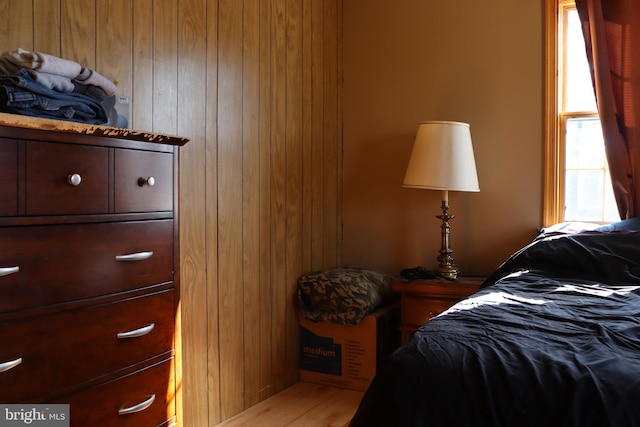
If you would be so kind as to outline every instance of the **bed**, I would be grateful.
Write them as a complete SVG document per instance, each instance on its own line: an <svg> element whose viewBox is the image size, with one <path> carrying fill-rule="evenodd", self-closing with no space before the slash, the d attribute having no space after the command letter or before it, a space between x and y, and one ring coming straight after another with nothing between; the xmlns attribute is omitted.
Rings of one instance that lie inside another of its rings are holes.
<svg viewBox="0 0 640 427"><path fill-rule="evenodd" d="M409 341L395 351L389 363L378 373L363 398L349 426L354 427L396 426L406 427L429 426L580 426L640 426L640 232L627 228L635 228L636 222L622 222L605 228L575 233L553 232L544 234L513 255L490 276L479 291L422 326Z"/></svg>

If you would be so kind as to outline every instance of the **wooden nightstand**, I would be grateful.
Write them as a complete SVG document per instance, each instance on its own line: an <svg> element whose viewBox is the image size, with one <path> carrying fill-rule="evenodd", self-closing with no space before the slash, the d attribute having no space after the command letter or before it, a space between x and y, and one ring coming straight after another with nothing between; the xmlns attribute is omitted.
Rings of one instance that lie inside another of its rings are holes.
<svg viewBox="0 0 640 427"><path fill-rule="evenodd" d="M476 292L484 281L484 277L469 276L451 280L438 279L408 282L400 281L394 282L393 291L401 294L401 323L400 327L402 342L407 341L416 329L457 302Z"/></svg>

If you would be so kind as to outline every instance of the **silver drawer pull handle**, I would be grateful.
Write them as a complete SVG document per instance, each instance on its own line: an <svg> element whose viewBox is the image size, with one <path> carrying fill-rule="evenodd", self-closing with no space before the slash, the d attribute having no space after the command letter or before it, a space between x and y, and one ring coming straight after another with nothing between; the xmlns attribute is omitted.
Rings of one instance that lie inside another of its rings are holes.
<svg viewBox="0 0 640 427"><path fill-rule="evenodd" d="M78 186L81 184L82 180L81 175L76 173L68 175L67 180L68 183L73 186Z"/></svg>
<svg viewBox="0 0 640 427"><path fill-rule="evenodd" d="M148 399L136 405L127 408L123 408L118 411L118 415L123 415L130 414L142 411L148 408L154 402L155 398L155 394L152 394Z"/></svg>
<svg viewBox="0 0 640 427"><path fill-rule="evenodd" d="M138 185L141 186L141 187L147 185L145 186L153 187L155 184L155 178L152 176L145 178L144 177L140 177L138 180Z"/></svg>
<svg viewBox="0 0 640 427"><path fill-rule="evenodd" d="M7 371L17 366L22 363L22 358L17 358L17 359L10 361L2 363L0 363L0 373Z"/></svg>
<svg viewBox="0 0 640 427"><path fill-rule="evenodd" d="M142 252L124 255L119 255L115 257L116 261L139 261L148 259L153 255L153 251L149 251L145 252Z"/></svg>
<svg viewBox="0 0 640 427"><path fill-rule="evenodd" d="M19 270L19 266L13 266L15 267L10 267L0 268L0 277L3 276L9 275L15 273L17 273Z"/></svg>
<svg viewBox="0 0 640 427"><path fill-rule="evenodd" d="M134 330L125 332L121 332L117 334L117 338L121 339L132 338L143 336L149 333L154 329L155 325L156 324L152 323L144 327Z"/></svg>

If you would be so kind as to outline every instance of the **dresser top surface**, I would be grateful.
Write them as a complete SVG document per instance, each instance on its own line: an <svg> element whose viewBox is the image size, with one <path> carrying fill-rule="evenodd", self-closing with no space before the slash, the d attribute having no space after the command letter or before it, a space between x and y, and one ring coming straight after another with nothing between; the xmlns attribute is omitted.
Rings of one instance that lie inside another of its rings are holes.
<svg viewBox="0 0 640 427"><path fill-rule="evenodd" d="M185 144L189 141L187 138L178 136L155 133L131 129L116 128L107 126L95 125L73 122L26 116L4 113L0 113L0 126L17 128L41 130L66 133L90 135L111 138L117 138L147 142L167 144L181 146Z"/></svg>

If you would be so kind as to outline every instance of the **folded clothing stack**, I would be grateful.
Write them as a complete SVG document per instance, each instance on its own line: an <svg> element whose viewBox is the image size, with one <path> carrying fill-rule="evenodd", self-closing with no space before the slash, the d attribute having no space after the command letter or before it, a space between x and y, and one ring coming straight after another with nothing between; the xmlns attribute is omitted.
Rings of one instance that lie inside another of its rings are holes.
<svg viewBox="0 0 640 427"><path fill-rule="evenodd" d="M363 318L377 308L396 300L398 296L392 291L393 277L382 272L356 267L344 267L331 269L314 271L303 275L298 278L298 298L302 315L309 320L326 322L352 326L358 325Z"/></svg>
<svg viewBox="0 0 640 427"><path fill-rule="evenodd" d="M6 52L0 56L0 111L17 114L74 121L92 124L107 124L108 115L102 104L105 99L116 95L116 85L112 82L92 69L82 67L79 63L44 53L27 51L20 48Z"/></svg>

